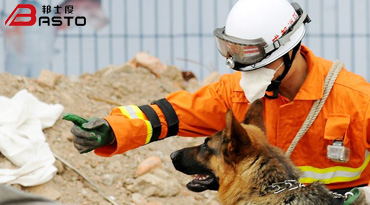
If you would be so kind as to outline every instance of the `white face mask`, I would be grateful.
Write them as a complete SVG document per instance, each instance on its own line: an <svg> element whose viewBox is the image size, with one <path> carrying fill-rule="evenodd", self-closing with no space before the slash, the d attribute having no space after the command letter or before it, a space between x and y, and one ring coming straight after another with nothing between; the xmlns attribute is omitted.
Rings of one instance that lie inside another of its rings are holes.
<svg viewBox="0 0 370 205"><path fill-rule="evenodd" d="M241 79L239 83L244 92L245 95L250 104L251 103L255 102L254 101L263 97L275 74L280 68L283 64L283 61L278 68L274 70L275 69L271 69L263 67L255 70L244 72L241 73Z"/></svg>

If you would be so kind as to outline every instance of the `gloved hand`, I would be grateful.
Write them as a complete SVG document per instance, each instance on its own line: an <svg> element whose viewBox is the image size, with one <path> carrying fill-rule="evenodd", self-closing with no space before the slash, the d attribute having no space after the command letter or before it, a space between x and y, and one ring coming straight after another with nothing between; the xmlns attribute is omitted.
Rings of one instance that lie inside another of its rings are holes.
<svg viewBox="0 0 370 205"><path fill-rule="evenodd" d="M110 126L107 121L101 118L96 117L89 119L85 119L74 114L68 113L63 116L64 121L65 119L74 123L74 125L71 129L71 133L73 134L73 142L75 147L81 154L89 152L99 147L109 144L113 143L115 141L115 137L113 132Z"/></svg>

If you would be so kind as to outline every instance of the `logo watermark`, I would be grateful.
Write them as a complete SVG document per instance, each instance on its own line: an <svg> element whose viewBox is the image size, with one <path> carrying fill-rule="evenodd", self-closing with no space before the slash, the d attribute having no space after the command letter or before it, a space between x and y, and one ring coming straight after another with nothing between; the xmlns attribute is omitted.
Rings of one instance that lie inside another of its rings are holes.
<svg viewBox="0 0 370 205"><path fill-rule="evenodd" d="M54 9L54 16L47 15L52 12L52 6L48 5L42 5L42 13L49 16L40 16L38 19L38 26L45 25L50 26L63 26L63 21L66 21L67 26L75 25L76 26L86 26L86 17L82 16L74 16L73 14L74 8L73 10L73 5L67 5L63 7L58 5L53 7ZM17 6L5 21L5 25L10 26L31 26L35 25L37 21L36 10L35 6L31 4L18 4ZM21 11L21 9L28 11L29 9L29 13L20 13L14 14L18 11ZM64 9L64 14L60 11ZM28 19L24 22L24 17ZM15 17L12 19L13 15ZM11 22L8 24L9 20Z"/></svg>

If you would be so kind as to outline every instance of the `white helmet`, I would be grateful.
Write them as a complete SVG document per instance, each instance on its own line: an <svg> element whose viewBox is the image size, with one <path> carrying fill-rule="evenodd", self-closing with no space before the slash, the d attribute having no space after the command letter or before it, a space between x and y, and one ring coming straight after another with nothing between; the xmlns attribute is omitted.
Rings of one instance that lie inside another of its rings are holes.
<svg viewBox="0 0 370 205"><path fill-rule="evenodd" d="M226 23L225 28L217 28L214 33L216 37L219 50L226 58L232 57L238 63L245 65L243 69L245 71L257 69L273 62L294 48L302 39L306 31L304 24L310 22L310 20L297 3L290 4L287 0L239 0L233 7L229 13Z"/></svg>

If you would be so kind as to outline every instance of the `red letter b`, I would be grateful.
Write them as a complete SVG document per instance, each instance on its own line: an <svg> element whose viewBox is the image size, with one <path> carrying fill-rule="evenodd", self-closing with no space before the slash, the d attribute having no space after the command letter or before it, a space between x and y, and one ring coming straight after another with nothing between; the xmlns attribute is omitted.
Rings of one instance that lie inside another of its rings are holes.
<svg viewBox="0 0 370 205"><path fill-rule="evenodd" d="M7 19L5 22L5 26L7 24L10 19L17 10L22 8L25 9L29 9L31 12L28 14L17 14L14 18L9 25L10 26L31 26L35 24L36 22L36 9L33 5L29 4L18 4L11 14ZM32 18L28 21L14 21L19 17L29 17Z"/></svg>

